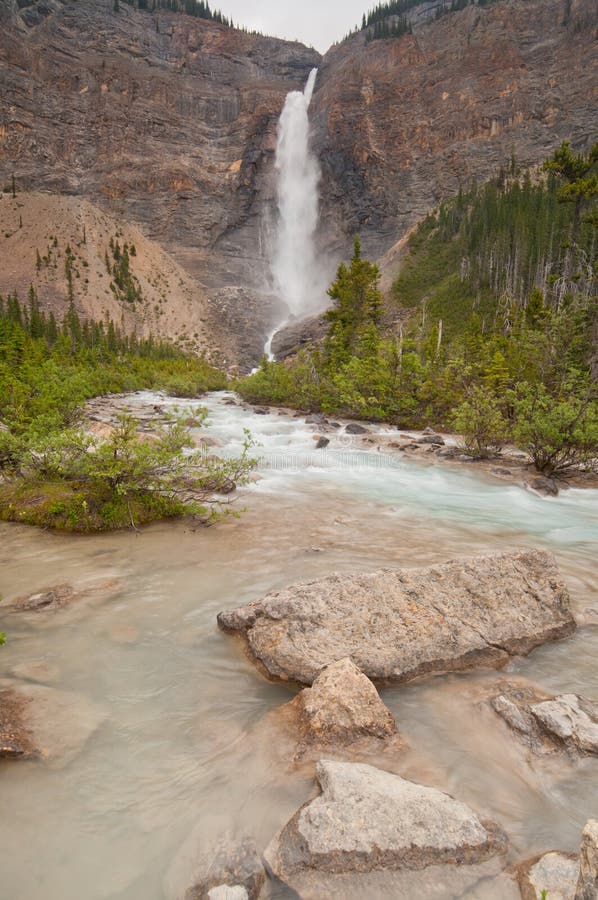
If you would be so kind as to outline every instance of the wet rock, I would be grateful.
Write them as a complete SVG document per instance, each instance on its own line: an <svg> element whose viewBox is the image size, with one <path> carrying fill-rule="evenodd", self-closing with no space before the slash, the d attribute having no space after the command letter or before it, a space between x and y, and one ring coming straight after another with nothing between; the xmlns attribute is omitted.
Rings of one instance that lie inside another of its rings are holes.
<svg viewBox="0 0 598 900"><path fill-rule="evenodd" d="M405 746L397 734L397 726L390 711L381 700L372 682L348 658L338 661L323 669L313 683L312 688L305 688L291 701L272 713L274 717L279 718L292 728L298 739L295 759L299 759L307 754L311 756L324 750L330 751L336 748L350 748L359 753L387 749L400 750Z"/></svg>
<svg viewBox="0 0 598 900"><path fill-rule="evenodd" d="M316 449L323 449L327 447L329 445L330 441L328 438L321 436L317 439L316 445Z"/></svg>
<svg viewBox="0 0 598 900"><path fill-rule="evenodd" d="M32 736L27 729L24 720L24 714L25 701L13 691L0 691L0 758L10 759L31 758L36 752Z"/></svg>
<svg viewBox="0 0 598 900"><path fill-rule="evenodd" d="M454 447L447 447L449 448L442 449L437 451L437 456L440 458L453 459L459 455L459 451Z"/></svg>
<svg viewBox="0 0 598 900"><path fill-rule="evenodd" d="M328 425L326 417L322 414L317 413L315 414L311 414L305 418L306 425L307 424L324 425Z"/></svg>
<svg viewBox="0 0 598 900"><path fill-rule="evenodd" d="M74 586L68 583L63 583L47 587L40 591L8 600L2 602L2 610L21 613L36 613L55 612L86 599L92 598L101 599L115 591L121 585L116 579L107 579L79 587Z"/></svg>
<svg viewBox="0 0 598 900"><path fill-rule="evenodd" d="M512 475L512 470L504 468L500 468L496 467L490 469L491 474L501 477L507 477Z"/></svg>
<svg viewBox="0 0 598 900"><path fill-rule="evenodd" d="M265 879L265 874L261 859L252 841L248 838L238 842L225 835L211 847L206 847L204 826L200 825L191 834L174 861L165 879L164 890L167 900L213 900L219 898L257 900ZM230 893L222 891L226 887Z"/></svg>
<svg viewBox="0 0 598 900"><path fill-rule="evenodd" d="M553 479L542 476L538 476L530 479L526 484L534 490L548 496L557 496L559 492L558 486L555 480Z"/></svg>
<svg viewBox="0 0 598 900"><path fill-rule="evenodd" d="M546 891L546 895L549 900L574 900L575 890L579 872L579 864L575 855L558 852L550 852L537 856L517 867L516 871L522 900L542 900L542 891Z"/></svg>
<svg viewBox="0 0 598 900"><path fill-rule="evenodd" d="M366 434L369 430L365 427L356 423L348 423L345 428L345 433L350 434L357 435Z"/></svg>
<svg viewBox="0 0 598 900"><path fill-rule="evenodd" d="M280 879L304 896L318 896L309 888L325 874L334 879L348 873L356 876L378 870L422 870L429 866L443 866L447 864L470 865L483 861L506 850L506 838L495 823L482 821L469 807L436 789L419 785L369 765L324 760L317 764L316 776L323 793L300 808L266 849L264 856L269 869ZM329 892L321 889L321 896L329 896Z"/></svg>
<svg viewBox="0 0 598 900"><path fill-rule="evenodd" d="M579 876L576 888L574 900L598 900L598 820L592 819L587 822L582 835L579 858Z"/></svg>
<svg viewBox="0 0 598 900"><path fill-rule="evenodd" d="M357 574L337 574L272 593L235 610L218 614L218 623L223 630L243 636L250 655L270 677L310 684L324 666L348 656L368 678L384 682L405 682L427 674L470 669L479 666L501 667L514 655L526 654L546 641L569 636L575 629L567 588L560 577L553 556L545 551L529 550L462 560L422 569L389 569Z"/></svg>
<svg viewBox="0 0 598 900"><path fill-rule="evenodd" d="M33 594L25 595L3 603L3 608L18 611L28 612L47 611L54 611L60 609L73 601L76 596L76 592L72 585L65 583L52 586L42 591Z"/></svg>
<svg viewBox="0 0 598 900"><path fill-rule="evenodd" d="M253 407L252 412L257 415L267 415L270 411L266 408L262 407Z"/></svg>
<svg viewBox="0 0 598 900"><path fill-rule="evenodd" d="M567 752L571 755L598 755L598 703L574 694L565 694L552 698L533 687L508 687L490 700L493 708L507 723L520 740L538 756L558 752Z"/></svg>
<svg viewBox="0 0 598 900"><path fill-rule="evenodd" d="M106 717L104 711L81 695L73 692L61 691L38 684L21 684L0 693L0 743L4 749L0 755L11 758L33 758L42 759L54 767L60 768L66 765L80 753L88 740Z"/></svg>
<svg viewBox="0 0 598 900"><path fill-rule="evenodd" d="M435 433L425 434L419 439L419 442L425 444L440 445L444 445L445 443L444 439L439 435Z"/></svg>

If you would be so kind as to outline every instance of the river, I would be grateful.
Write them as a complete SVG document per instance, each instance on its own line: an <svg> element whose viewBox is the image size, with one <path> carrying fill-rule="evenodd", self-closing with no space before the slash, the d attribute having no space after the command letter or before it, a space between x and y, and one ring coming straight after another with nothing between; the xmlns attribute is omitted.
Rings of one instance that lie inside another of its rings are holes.
<svg viewBox="0 0 598 900"><path fill-rule="evenodd" d="M3 675L26 663L46 663L54 687L79 692L100 706L106 718L78 756L63 769L35 762L1 764L0 893L1 900L163 900L163 878L178 849L194 826L210 841L221 831L252 835L261 849L313 790L310 774L288 775L244 736L267 712L293 695L291 687L267 683L246 659L237 641L217 631L216 613L296 581L339 571L425 565L464 555L531 546L553 550L569 586L576 612L598 606L598 490L571 489L548 499L459 464L428 464L359 449L341 432L326 451L314 451L313 429L301 418L273 413L261 415L228 403L229 394L213 394L202 401L209 407L209 432L233 450L241 444L245 426L261 444L258 480L240 492L235 502L242 516L194 531L187 522L161 523L135 533L72 537L12 524L0 524L1 592L7 598L66 581L78 586L110 585L58 613L10 619L9 643L0 651ZM596 760L564 765L558 772L530 768L505 729L475 702L495 672L444 677L381 691L411 749L404 758L404 775L448 791L502 825L511 839L510 861L548 849L576 850L584 822L597 811ZM598 697L598 625L586 625L570 640L546 646L510 666L509 672L525 676L551 692L569 690ZM155 395L142 394L137 403L155 403Z"/></svg>

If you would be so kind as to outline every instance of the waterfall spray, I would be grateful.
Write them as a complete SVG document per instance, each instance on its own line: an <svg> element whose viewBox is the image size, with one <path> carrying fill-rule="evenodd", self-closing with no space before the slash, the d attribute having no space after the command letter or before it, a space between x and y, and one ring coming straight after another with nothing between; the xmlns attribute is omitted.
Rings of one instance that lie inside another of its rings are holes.
<svg viewBox="0 0 598 900"><path fill-rule="evenodd" d="M306 316L324 307L325 285L316 251L315 236L318 223L318 186L320 175L318 163L310 148L308 111L316 81L317 69L312 69L303 92L293 91L288 94L279 122L276 153L278 224L271 267L276 292L289 311L289 318ZM287 322L288 318L278 325L266 343L265 352L270 356L270 344L275 333Z"/></svg>

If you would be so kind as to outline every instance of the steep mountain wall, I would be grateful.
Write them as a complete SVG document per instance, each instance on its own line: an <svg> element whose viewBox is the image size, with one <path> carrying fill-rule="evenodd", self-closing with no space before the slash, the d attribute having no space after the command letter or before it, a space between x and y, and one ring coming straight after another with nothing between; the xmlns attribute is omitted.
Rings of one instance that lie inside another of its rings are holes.
<svg viewBox="0 0 598 900"><path fill-rule="evenodd" d="M346 231L362 233L368 251L379 256L438 201L457 192L460 183L488 180L513 153L521 165L539 163L565 138L582 147L595 138L598 97L595 0L504 0L485 6L473 6L414 27L413 32L397 39L366 41L362 33L332 48L325 56L314 101L318 151L322 162L326 231L336 239Z"/></svg>
<svg viewBox="0 0 598 900"><path fill-rule="evenodd" d="M426 21L435 0L413 12L413 33L397 39L366 41L362 33L334 46L324 58L302 45L245 33L181 14L138 12L123 1L115 13L113 0L0 0L0 187L16 175L17 188L85 198L115 219L135 226L166 250L197 284L197 303L207 303L206 319L227 362L253 363L259 356L264 335L276 315L268 292L266 254L274 206L274 156L277 122L287 91L303 87L312 66L320 67L312 108L315 147L322 165L322 247L328 251L331 267L349 248L353 233L360 232L367 252L382 256L439 198L455 193L460 182L488 178L513 151L522 164L541 161L565 136L582 145L590 139L596 105L594 0L504 0ZM31 260L27 256L19 279L26 284ZM12 288L0 270L0 293ZM19 240L11 234L11 255Z"/></svg>

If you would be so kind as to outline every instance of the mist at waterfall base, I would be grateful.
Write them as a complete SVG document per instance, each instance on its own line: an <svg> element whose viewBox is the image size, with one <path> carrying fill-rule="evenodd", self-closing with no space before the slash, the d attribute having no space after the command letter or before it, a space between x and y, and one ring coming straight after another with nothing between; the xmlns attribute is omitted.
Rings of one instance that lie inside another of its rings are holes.
<svg viewBox="0 0 598 900"><path fill-rule="evenodd" d="M271 261L271 269L274 289L287 312L269 336L264 350L271 359L271 344L274 334L291 320L303 318L321 311L325 308L328 277L319 257L316 246L316 234L319 217L319 194L320 168L310 146L310 132L308 112L315 85L318 70L313 68L303 92L293 91L288 94L279 120L275 167L277 175L277 199L278 215Z"/></svg>

